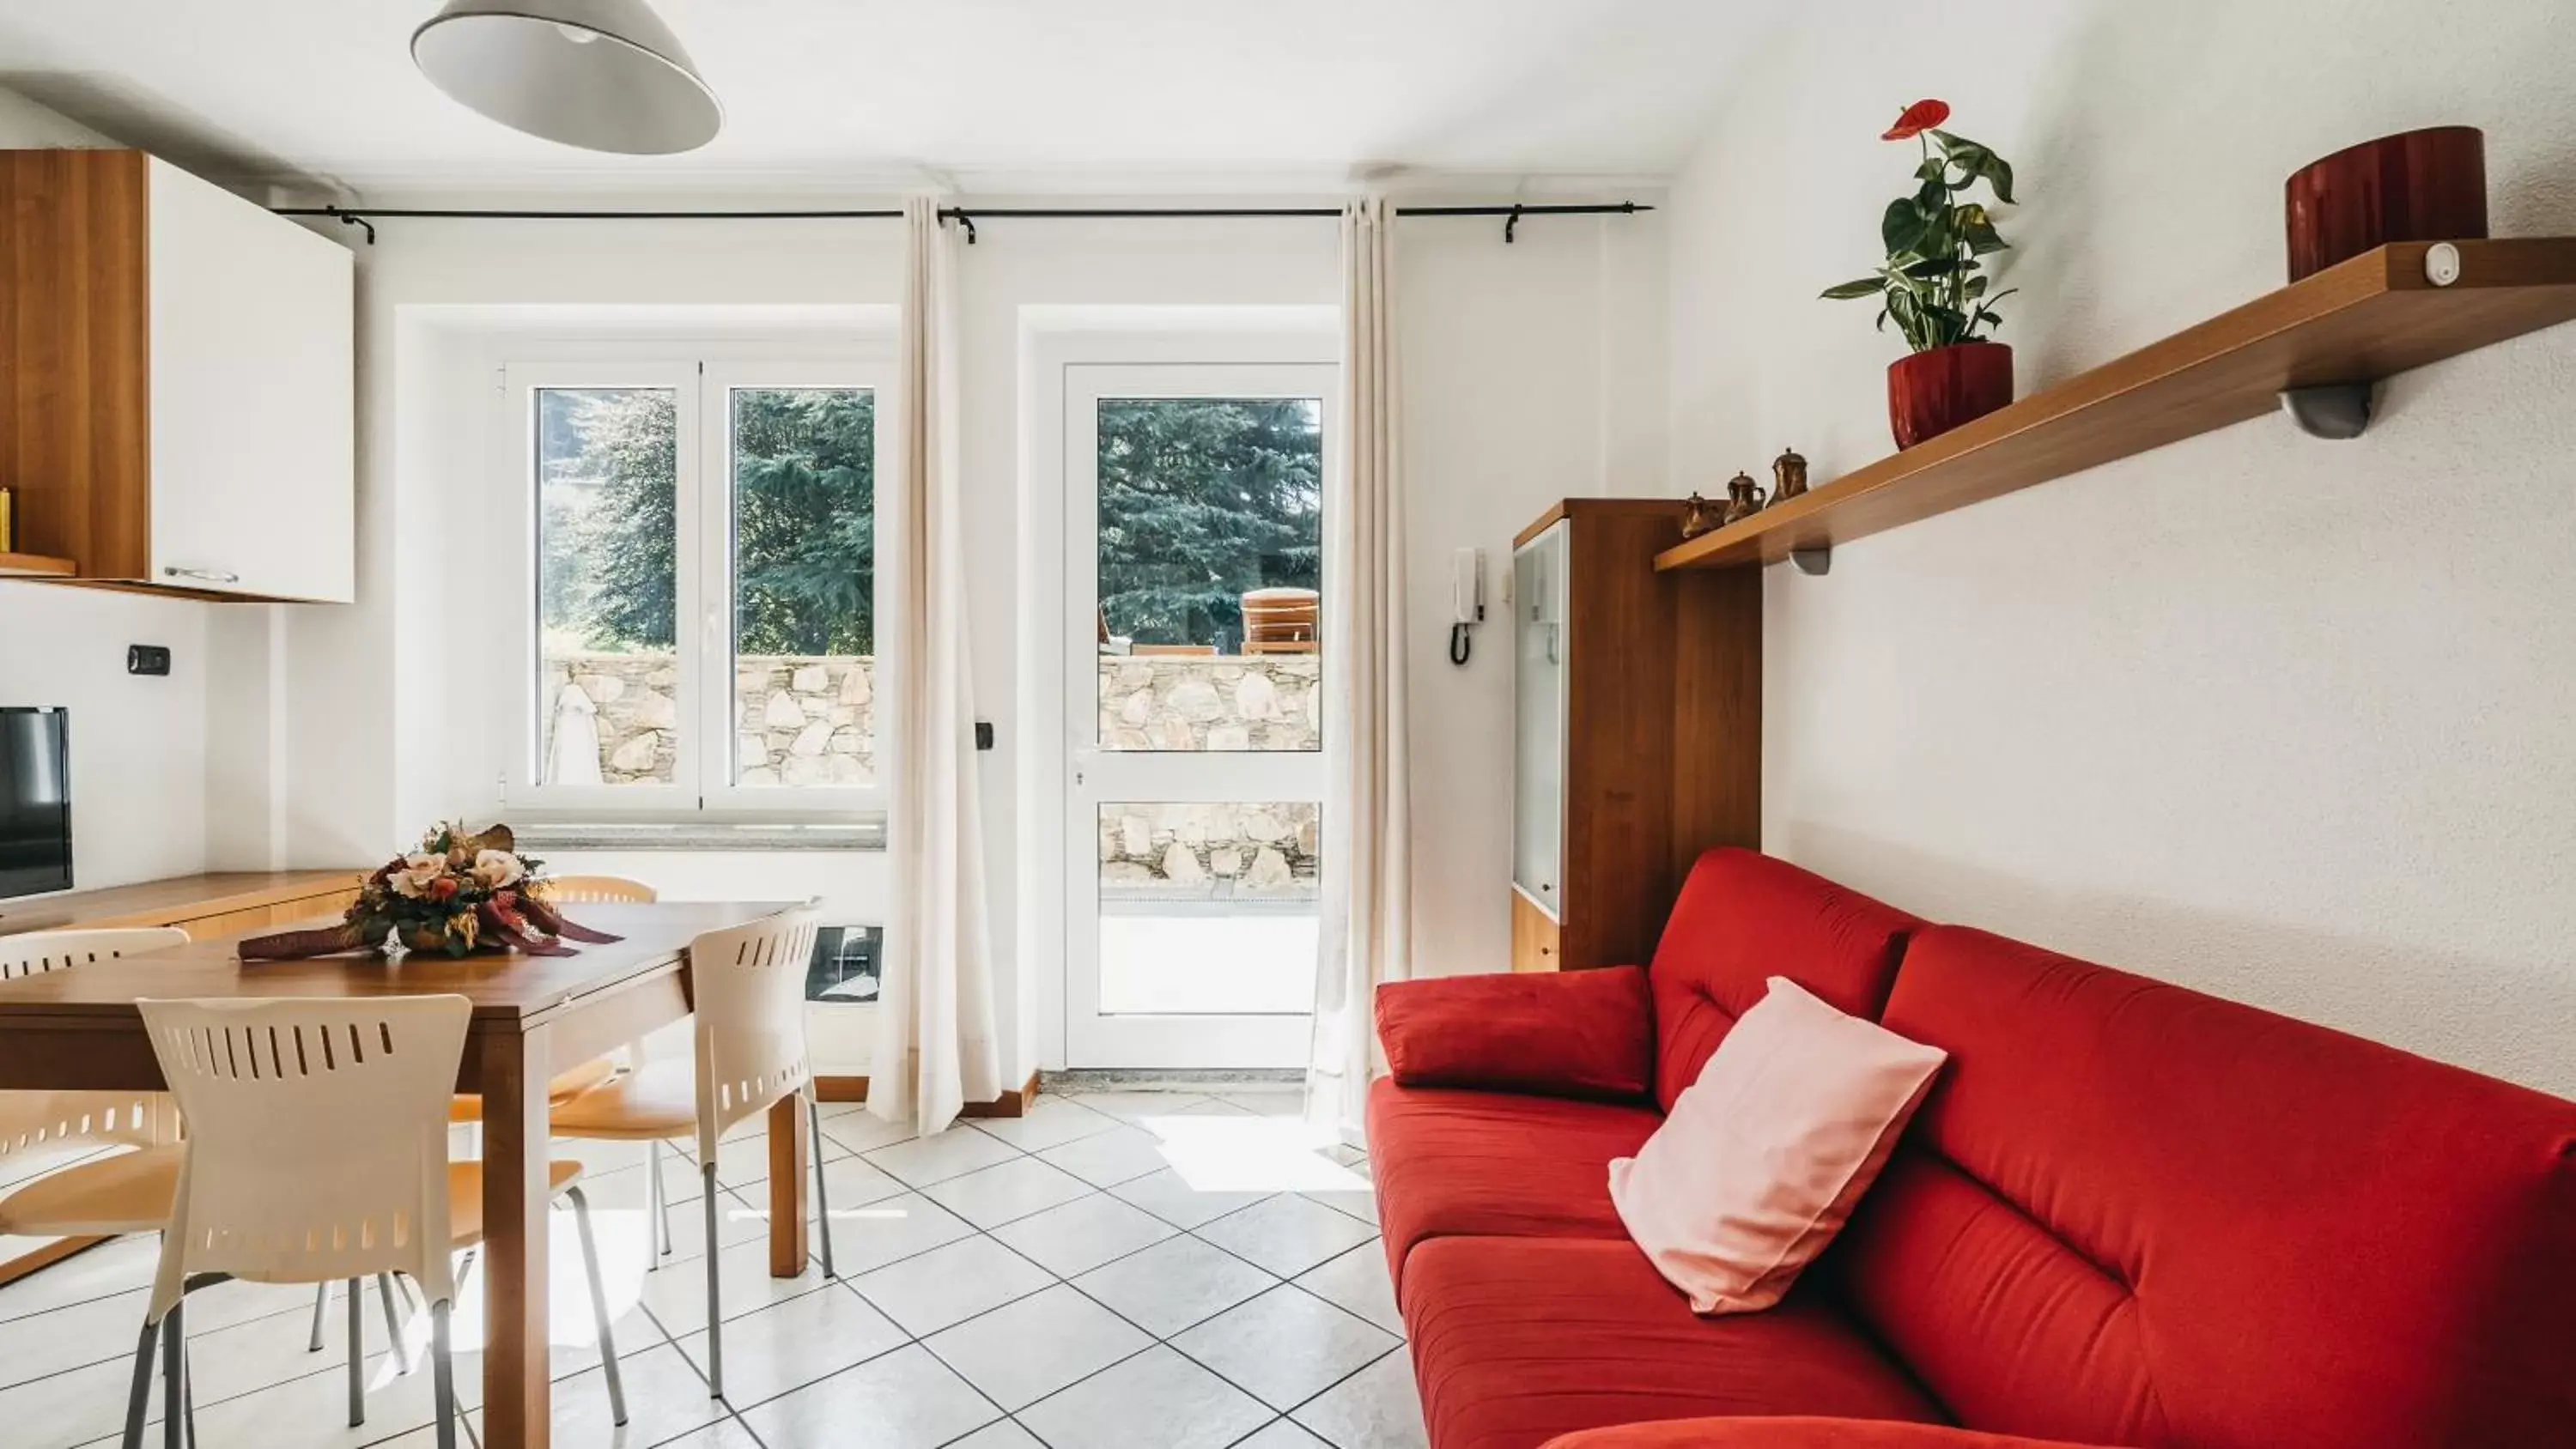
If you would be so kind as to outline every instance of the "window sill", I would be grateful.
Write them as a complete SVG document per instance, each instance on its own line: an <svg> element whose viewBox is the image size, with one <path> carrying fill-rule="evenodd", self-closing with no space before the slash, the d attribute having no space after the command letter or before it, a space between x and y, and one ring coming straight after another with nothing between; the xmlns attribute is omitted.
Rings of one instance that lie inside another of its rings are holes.
<svg viewBox="0 0 2576 1449"><path fill-rule="evenodd" d="M603 822L528 823L513 827L518 845L536 853L571 850L658 851L883 851L886 847L886 828L883 818L829 823Z"/></svg>

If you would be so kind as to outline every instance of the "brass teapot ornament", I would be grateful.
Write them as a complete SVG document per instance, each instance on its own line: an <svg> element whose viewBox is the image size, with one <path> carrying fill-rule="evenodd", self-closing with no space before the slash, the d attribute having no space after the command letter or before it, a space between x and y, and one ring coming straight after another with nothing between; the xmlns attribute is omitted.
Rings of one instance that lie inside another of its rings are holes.
<svg viewBox="0 0 2576 1449"><path fill-rule="evenodd" d="M1721 520L1721 526L1730 525L1753 516L1762 510L1767 500L1767 493L1749 474L1740 472L1727 483L1728 498Z"/></svg>
<svg viewBox="0 0 2576 1449"><path fill-rule="evenodd" d="M1716 501L1708 499L1694 491L1684 502L1684 510L1680 524L1681 537L1685 540L1695 538L1722 525L1723 505Z"/></svg>
<svg viewBox="0 0 2576 1449"><path fill-rule="evenodd" d="M1807 460L1793 449L1785 449L1772 463L1776 483L1771 493L1771 503L1777 505L1807 493Z"/></svg>

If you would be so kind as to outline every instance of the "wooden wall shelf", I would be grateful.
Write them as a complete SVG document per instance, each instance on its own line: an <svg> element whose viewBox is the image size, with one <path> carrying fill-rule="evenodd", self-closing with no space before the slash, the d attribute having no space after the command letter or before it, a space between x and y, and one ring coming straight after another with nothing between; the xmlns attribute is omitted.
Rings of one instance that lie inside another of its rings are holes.
<svg viewBox="0 0 2576 1449"><path fill-rule="evenodd" d="M1758 566L1935 516L2275 411L2282 389L2373 381L2576 317L2576 237L2391 244L2366 253L2019 401L2001 411L1812 489L1808 494L1660 552L1657 570ZM2426 254L2436 244L2458 249L2458 280L2438 287L2426 275Z"/></svg>
<svg viewBox="0 0 2576 1449"><path fill-rule="evenodd" d="M41 578L67 578L75 573L75 565L72 559L26 553L0 552L0 577Z"/></svg>

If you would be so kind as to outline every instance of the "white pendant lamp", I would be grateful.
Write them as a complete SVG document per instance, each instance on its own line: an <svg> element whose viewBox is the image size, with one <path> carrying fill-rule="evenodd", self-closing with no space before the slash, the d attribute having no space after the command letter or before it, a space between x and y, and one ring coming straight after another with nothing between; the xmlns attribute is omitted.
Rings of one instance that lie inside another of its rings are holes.
<svg viewBox="0 0 2576 1449"><path fill-rule="evenodd" d="M412 55L423 74L451 98L504 125L543 138L596 151L649 155L685 152L706 144L721 128L722 108L677 38L644 0L450 0L412 36Z"/></svg>

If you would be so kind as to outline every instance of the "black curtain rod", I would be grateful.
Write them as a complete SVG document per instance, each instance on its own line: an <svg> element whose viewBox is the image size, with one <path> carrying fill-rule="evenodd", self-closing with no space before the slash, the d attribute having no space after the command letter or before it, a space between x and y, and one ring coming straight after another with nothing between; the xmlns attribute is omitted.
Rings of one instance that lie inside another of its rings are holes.
<svg viewBox="0 0 2576 1449"><path fill-rule="evenodd" d="M334 218L365 229L368 245L375 242L373 219L631 220L741 220L894 219L905 214L899 209L685 210L570 210L389 208L321 206L272 208L278 215ZM1084 208L1080 207L942 207L940 218L959 222L973 245L977 219L1082 219L1339 217L1341 207ZM1517 224L1525 216L1633 214L1655 210L1651 205L1624 201L1613 203L1562 203L1405 206L1397 208L1398 216L1505 216L1504 241L1514 243Z"/></svg>

